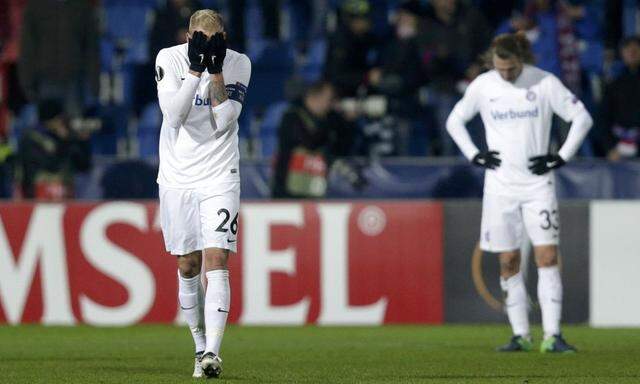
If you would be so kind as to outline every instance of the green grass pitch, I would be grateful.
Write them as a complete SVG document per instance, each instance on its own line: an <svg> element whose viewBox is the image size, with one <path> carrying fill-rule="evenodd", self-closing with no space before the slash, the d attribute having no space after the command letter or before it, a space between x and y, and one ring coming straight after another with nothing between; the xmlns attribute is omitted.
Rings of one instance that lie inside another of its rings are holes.
<svg viewBox="0 0 640 384"><path fill-rule="evenodd" d="M301 327L297 328L228 327L221 355L224 361L223 382L249 383L256 382L291 382L354 383L358 382L409 383L640 383L640 329L592 329L585 327L565 327L566 339L577 346L581 352L571 355L548 355L537 352L509 354L499 354L492 348L510 338L507 326L486 326L400 326L340 328ZM202 381L191 378L193 355L192 341L187 328L157 325L120 328L9 326L0 327L0 383L194 383ZM534 334L540 339L540 331L537 327Z"/></svg>

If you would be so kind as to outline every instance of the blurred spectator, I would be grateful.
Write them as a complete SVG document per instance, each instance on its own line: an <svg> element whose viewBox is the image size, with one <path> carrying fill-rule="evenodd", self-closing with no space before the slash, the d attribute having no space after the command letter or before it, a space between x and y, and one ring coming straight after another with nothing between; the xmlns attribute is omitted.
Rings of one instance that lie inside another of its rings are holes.
<svg viewBox="0 0 640 384"><path fill-rule="evenodd" d="M331 8L329 4L330 0L308 0L306 1L293 1L289 2L290 12L290 27L291 39L294 41L296 48L303 52L308 48L308 44L314 39L323 38L326 32L327 22L327 18Z"/></svg>
<svg viewBox="0 0 640 384"><path fill-rule="evenodd" d="M414 114L418 110L417 99L417 91L423 83L423 77L417 39L421 18L426 13L418 0L412 0L401 3L396 15L394 35L381 51L379 68L375 68L370 71L368 79L371 86L380 93L388 96L389 108L391 113L407 116Z"/></svg>
<svg viewBox="0 0 640 384"><path fill-rule="evenodd" d="M333 111L335 92L331 83L320 81L308 87L301 101L293 104L284 114L278 132L278 151L276 159L272 189L272 198L289 198L322 197L326 191L328 170L337 157L349 155L352 148L354 131L351 125L337 113ZM354 185L362 182L362 178L343 163L340 166L349 173L348 178Z"/></svg>
<svg viewBox="0 0 640 384"><path fill-rule="evenodd" d="M606 0L605 5L605 45L610 52L614 53L622 39L626 37L630 37L640 35L640 1L636 0Z"/></svg>
<svg viewBox="0 0 640 384"><path fill-rule="evenodd" d="M584 5L577 2L558 0L530 0L527 4L524 14L516 16L507 21L498 29L497 33L524 31L531 42L533 51L536 58L536 65L542 69L551 72L561 79L565 85L575 93L581 96L581 69L578 34L575 24L581 21L581 33L588 35L595 35L598 28L597 21Z"/></svg>
<svg viewBox="0 0 640 384"><path fill-rule="evenodd" d="M373 68L376 61L376 52L378 48L378 40L371 31L371 23L370 16L371 8L369 2L365 0L347 0L341 8L341 23L335 33L329 37L329 44L325 69L325 76L335 84L339 97L352 97L357 95L360 88L366 86L368 73Z"/></svg>
<svg viewBox="0 0 640 384"><path fill-rule="evenodd" d="M424 30L420 38L424 51L427 73L433 86L446 93L456 93L456 85L458 81L466 78L466 74L470 67L476 65L477 58L488 48L491 38L491 32L484 17L474 8L461 4L456 0L431 0L431 6Z"/></svg>
<svg viewBox="0 0 640 384"><path fill-rule="evenodd" d="M241 52L245 52L246 38L245 29L246 11L248 3L246 0L228 0L230 19L226 28L229 32L228 36L229 40L230 48ZM280 20L281 0L258 0L258 4L260 8L260 13L262 16L263 36L268 40L276 40L280 38Z"/></svg>
<svg viewBox="0 0 640 384"><path fill-rule="evenodd" d="M18 153L20 166L21 188L23 197L30 198L57 199L73 197L74 181L75 173L89 170L91 163L89 136L87 131L74 132L70 127L61 102L54 99L41 100L38 106L40 125L26 131L20 141Z"/></svg>
<svg viewBox="0 0 640 384"><path fill-rule="evenodd" d="M621 55L624 65L623 73L605 88L602 106L602 128L604 132L602 143L607 147L605 149L608 153L608 159L616 161L624 158L639 157L638 147L640 143L640 37L632 37L624 40L621 45Z"/></svg>
<svg viewBox="0 0 640 384"><path fill-rule="evenodd" d="M446 133L445 126L448 115L460 95L459 82L472 80L481 70L477 58L487 49L491 39L491 31L484 17L474 8L463 4L456 0L432 0L423 31L419 38L423 54L423 61L429 81L429 104L434 108L438 134L432 153L437 154L452 155L457 151Z"/></svg>
<svg viewBox="0 0 640 384"><path fill-rule="evenodd" d="M25 8L21 37L18 69L22 86L29 100L35 102L49 98L63 99L65 112L71 116L80 116L85 106L96 97L98 90L99 68L98 33L98 23L93 2L87 1L30 0Z"/></svg>
<svg viewBox="0 0 640 384"><path fill-rule="evenodd" d="M507 19L511 18L520 7L523 0L478 0L476 2L477 6L486 18L491 29L494 30L499 26Z"/></svg>
<svg viewBox="0 0 640 384"><path fill-rule="evenodd" d="M374 120L367 123L364 131L369 134L369 139L373 139L377 135L382 140L374 140L369 143L369 154L383 155L386 148L387 154L408 155L412 131L412 119L417 119L421 110L418 101L418 90L424 83L424 77L421 68L421 59L417 39L422 18L426 13L419 0L411 0L401 3L396 12L394 26L394 33L386 45L382 48L379 61L381 67L370 69L368 77L371 93L379 93L386 96L387 106L385 116L379 121ZM392 135L384 134L385 127L392 127ZM371 148L373 144L377 149Z"/></svg>

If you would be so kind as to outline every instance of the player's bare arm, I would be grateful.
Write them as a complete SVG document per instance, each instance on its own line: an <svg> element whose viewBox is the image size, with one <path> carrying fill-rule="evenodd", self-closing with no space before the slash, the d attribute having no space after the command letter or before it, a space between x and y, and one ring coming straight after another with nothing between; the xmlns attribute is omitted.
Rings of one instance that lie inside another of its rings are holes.
<svg viewBox="0 0 640 384"><path fill-rule="evenodd" d="M211 84L210 93L212 102L212 106L217 106L228 100L228 94L225 86L224 79L222 73L216 74L211 75Z"/></svg>
<svg viewBox="0 0 640 384"><path fill-rule="evenodd" d="M511 341L497 350L504 352L528 351L533 348L528 315L528 300L524 279L520 267L521 234L525 229L534 247L535 260L538 268L538 297L542 314L544 338L540 346L541 352L575 352L575 348L567 343L562 336L560 326L562 303L562 284L558 261L559 225L557 201L552 170L560 167L574 155L591 125L591 119L581 102L552 75L533 66L533 57L529 41L524 34L504 34L495 38L487 55L487 64L493 69L480 76L471 83L451 113L446 128L465 156L474 164L492 170L485 173L485 182L480 246L483 250L498 253L500 264L500 285L505 294L505 308L514 333ZM549 153L549 139L553 112L572 124L569 136L557 154ZM472 141L464 125L480 111L487 136L488 151L482 153ZM550 106L541 113L541 105Z"/></svg>

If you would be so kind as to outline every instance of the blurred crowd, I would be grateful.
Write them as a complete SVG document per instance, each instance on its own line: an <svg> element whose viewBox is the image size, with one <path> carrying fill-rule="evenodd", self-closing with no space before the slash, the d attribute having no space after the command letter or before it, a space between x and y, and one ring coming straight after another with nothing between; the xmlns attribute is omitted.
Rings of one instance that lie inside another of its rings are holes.
<svg viewBox="0 0 640 384"><path fill-rule="evenodd" d="M484 70L483 55L495 34L522 30L532 43L538 66L555 74L582 99L596 119L596 126L579 152L582 157L605 157L612 161L639 157L640 129L640 0L207 0L95 0L91 1L25 0L0 0L0 196L61 198L73 196L73 174L89 170L96 158L155 159L161 117L155 96L154 59L160 49L185 42L189 16L199 8L217 8L225 18L230 48L249 54L253 65L251 82L241 118L241 149L243 158L268 159L273 162L273 197L323 196L328 172L340 172L358 189L367 183L361 175L362 163L350 159L392 156L460 156L445 130L444 120L469 83ZM557 146L566 134L567 125L558 120L553 143ZM482 145L482 126L477 120L471 123L472 136Z"/></svg>

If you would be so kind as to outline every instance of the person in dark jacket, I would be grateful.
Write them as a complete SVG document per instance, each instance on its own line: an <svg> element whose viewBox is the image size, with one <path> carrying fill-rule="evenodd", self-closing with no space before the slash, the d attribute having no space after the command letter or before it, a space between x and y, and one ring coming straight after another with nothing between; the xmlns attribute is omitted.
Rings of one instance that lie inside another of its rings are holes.
<svg viewBox="0 0 640 384"><path fill-rule="evenodd" d="M428 103L433 108L436 126L436 138L431 144L431 154L451 156L456 153L456 149L445 130L446 120L449 114L459 97L461 84L471 81L480 71L478 59L488 47L491 40L491 31L484 17L477 9L464 5L460 0L433 0L423 27L423 31L418 38L421 49L423 65L429 83L428 87L429 91Z"/></svg>
<svg viewBox="0 0 640 384"><path fill-rule="evenodd" d="M66 113L74 118L80 116L87 104L98 95L99 73L98 26L96 9L92 2L86 1L30 0L25 8L21 36L18 70L20 81L28 99L33 102L49 98L56 98L62 100Z"/></svg>
<svg viewBox="0 0 640 384"><path fill-rule="evenodd" d="M370 18L371 8L369 3L365 0L349 0L341 7L341 23L336 32L329 37L329 43L324 72L324 76L335 84L338 97L355 97L360 89L367 86L369 72L374 68L377 61L378 39L371 31L371 22Z"/></svg>
<svg viewBox="0 0 640 384"><path fill-rule="evenodd" d="M631 37L640 34L640 2L631 0L607 0L604 3L605 16L604 14L604 40L605 46L610 53L614 55L620 42L626 37Z"/></svg>
<svg viewBox="0 0 640 384"><path fill-rule="evenodd" d="M602 143L609 159L615 161L625 158L639 157L640 133L640 37L632 37L624 40L621 45L621 55L624 65L623 73L611 83L606 86L602 104L602 120L603 138Z"/></svg>
<svg viewBox="0 0 640 384"><path fill-rule="evenodd" d="M456 83L465 78L467 69L476 63L477 58L488 48L491 38L491 31L486 20L481 13L474 8L462 5L459 0L433 0L420 40L423 47L427 73L433 85L438 89L448 93L456 92Z"/></svg>
<svg viewBox="0 0 640 384"><path fill-rule="evenodd" d="M405 116L413 114L418 109L417 100L417 91L424 81L424 77L421 68L421 60L417 38L420 31L420 25L425 14L425 10L419 0L410 0L402 3L397 9L394 26L395 30L393 36L381 51L380 67L372 69L369 73L369 85L376 91L388 97L389 107L390 112L398 115Z"/></svg>
<svg viewBox="0 0 640 384"><path fill-rule="evenodd" d="M53 99L48 99L40 102L38 108L39 118L41 122L38 126L24 132L19 144L18 153L20 168L21 189L23 197L30 198L56 199L73 197L74 175L78 172L88 171L91 166L91 152L88 133L84 132L78 133L70 129L61 101Z"/></svg>
<svg viewBox="0 0 640 384"><path fill-rule="evenodd" d="M335 91L331 83L321 80L308 87L301 101L293 104L284 114L278 131L278 151L275 162L274 176L272 186L272 198L290 198L323 197L325 192L328 170L338 157L349 155L353 144L354 128L342 116L333 110ZM362 182L360 175L354 173L353 169L343 164L347 179L353 178L352 185Z"/></svg>

